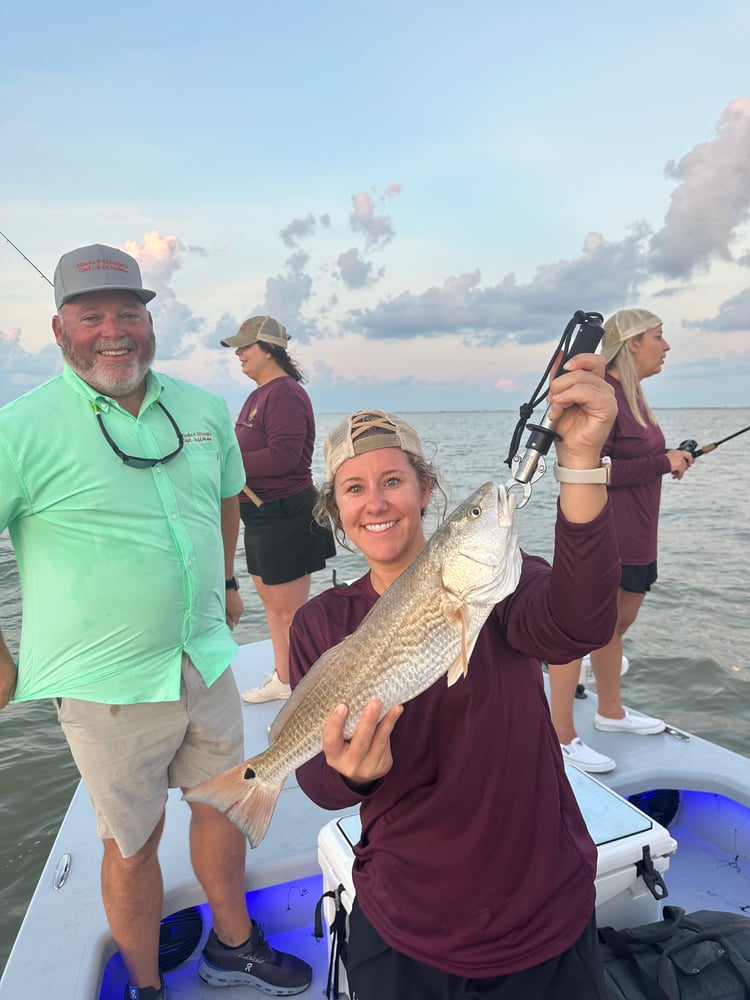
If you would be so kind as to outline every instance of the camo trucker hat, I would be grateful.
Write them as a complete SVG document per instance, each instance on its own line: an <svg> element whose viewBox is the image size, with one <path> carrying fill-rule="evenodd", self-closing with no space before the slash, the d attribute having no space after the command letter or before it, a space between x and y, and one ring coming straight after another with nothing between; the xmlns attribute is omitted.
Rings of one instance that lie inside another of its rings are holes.
<svg viewBox="0 0 750 1000"><path fill-rule="evenodd" d="M234 336L221 340L222 346L238 348L250 346L258 341L264 342L285 348L291 338L284 326L270 316L254 316L245 321Z"/></svg>
<svg viewBox="0 0 750 1000"><path fill-rule="evenodd" d="M97 291L129 291L138 296L144 304L152 300L157 292L143 288L139 265L133 257L119 249L99 244L79 248L64 254L60 259L54 272L54 291L57 310L76 296Z"/></svg>
<svg viewBox="0 0 750 1000"><path fill-rule="evenodd" d="M618 311L604 322L604 333L602 341L602 354L607 364L614 358L626 340L662 325L662 320L651 311L641 308L632 308Z"/></svg>
<svg viewBox="0 0 750 1000"><path fill-rule="evenodd" d="M398 416L378 410L356 412L348 417L329 432L324 445L324 455L327 481L332 481L338 468L348 459L361 454L380 449L395 447L424 460L424 454L418 434L408 423Z"/></svg>

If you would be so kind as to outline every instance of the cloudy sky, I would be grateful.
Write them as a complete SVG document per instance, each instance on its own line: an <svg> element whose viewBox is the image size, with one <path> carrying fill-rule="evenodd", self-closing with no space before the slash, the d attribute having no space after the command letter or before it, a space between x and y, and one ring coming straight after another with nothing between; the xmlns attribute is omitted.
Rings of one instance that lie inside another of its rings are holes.
<svg viewBox="0 0 750 1000"><path fill-rule="evenodd" d="M140 0L101 6L8 0L0 43L0 230L49 279L62 252L96 242L123 247L140 259L146 285L159 292L151 307L158 338L157 367L222 393L235 411L251 387L232 352L217 345L249 315L269 312L287 325L317 411L333 413L370 405L399 410L517 409L532 393L566 324L577 309L610 313L627 305L644 305L662 317L672 350L663 372L646 386L655 407L750 406L750 75L747 68L750 8L746 0L633 0L627 3L580 0L381 2ZM52 289L6 239L0 238L0 403L14 397L61 368L51 332Z"/></svg>

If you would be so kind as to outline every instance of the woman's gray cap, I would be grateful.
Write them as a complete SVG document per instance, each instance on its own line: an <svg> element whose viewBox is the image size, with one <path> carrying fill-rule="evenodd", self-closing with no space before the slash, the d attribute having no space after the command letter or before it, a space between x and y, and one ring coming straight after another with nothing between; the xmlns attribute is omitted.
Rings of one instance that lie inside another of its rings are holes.
<svg viewBox="0 0 750 1000"><path fill-rule="evenodd" d="M98 243L73 250L63 255L58 262L54 276L54 291L57 310L76 296L99 291L129 291L139 297L144 304L152 300L157 292L143 288L139 265L133 257L118 249Z"/></svg>
<svg viewBox="0 0 750 1000"><path fill-rule="evenodd" d="M246 320L235 335L221 340L221 344L226 347L242 348L250 346L258 341L264 342L285 348L291 338L284 326L270 316L255 316Z"/></svg>

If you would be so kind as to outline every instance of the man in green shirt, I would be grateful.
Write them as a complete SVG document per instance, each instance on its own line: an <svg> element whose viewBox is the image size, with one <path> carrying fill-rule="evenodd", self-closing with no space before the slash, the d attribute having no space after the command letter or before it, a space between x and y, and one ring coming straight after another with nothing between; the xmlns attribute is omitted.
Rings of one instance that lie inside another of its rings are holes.
<svg viewBox="0 0 750 1000"><path fill-rule="evenodd" d="M93 244L63 255L55 272L56 313L51 324L64 361L63 373L0 409L0 530L8 529L17 559L24 603L18 668L0 636L0 703L51 697L96 811L98 832L103 841L102 896L111 931L129 973L125 1000L160 1000L165 994L157 963L162 894L158 852L168 787L188 787L241 761L243 754L241 703L229 666L236 648L230 632L243 610L232 571L239 527L238 498L246 477L226 405L218 396L151 370L155 347L152 318L145 306L156 294L143 288L137 261L116 248ZM210 903L215 924L198 968L202 978L213 984L245 983L286 996L308 988L312 970L296 957L273 950L247 912L244 891L245 839L224 815L209 807L191 803L192 864Z"/></svg>

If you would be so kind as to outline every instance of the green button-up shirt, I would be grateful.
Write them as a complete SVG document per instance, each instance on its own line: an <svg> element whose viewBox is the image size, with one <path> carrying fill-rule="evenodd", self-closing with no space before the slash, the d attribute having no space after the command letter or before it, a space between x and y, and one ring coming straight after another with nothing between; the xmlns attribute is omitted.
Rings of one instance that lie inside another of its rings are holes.
<svg viewBox="0 0 750 1000"><path fill-rule="evenodd" d="M209 686L225 670L237 649L225 621L225 576L220 514L221 499L238 494L246 478L227 406L221 398L185 382L149 371L146 395L137 418L89 386L66 366L61 374L0 409L0 530L8 528L18 563L23 603L23 613L16 701L50 697L70 697L115 704L178 699L182 652L187 652ZM124 453L137 456L167 455L177 447L177 434L157 400L166 405L184 436L184 448L172 461L149 468L129 468L113 452L98 426L93 403L97 405L108 433Z"/></svg>

